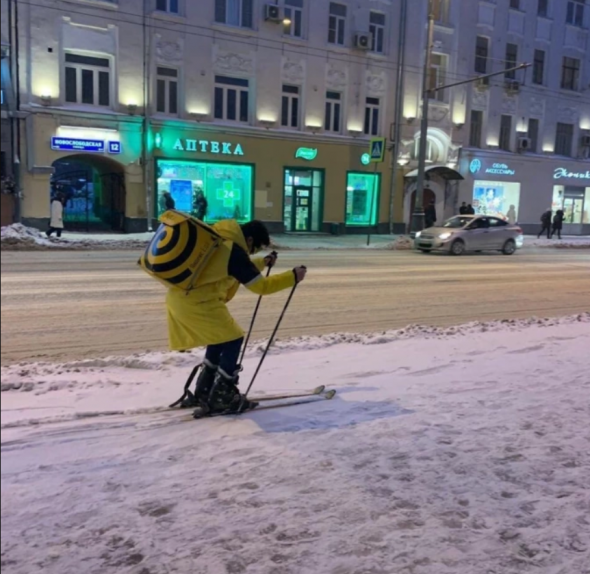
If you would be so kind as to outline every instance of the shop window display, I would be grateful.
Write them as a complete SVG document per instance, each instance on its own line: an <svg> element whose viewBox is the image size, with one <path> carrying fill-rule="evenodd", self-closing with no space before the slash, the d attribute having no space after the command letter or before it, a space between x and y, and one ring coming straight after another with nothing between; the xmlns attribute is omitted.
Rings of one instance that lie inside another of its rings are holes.
<svg viewBox="0 0 590 574"><path fill-rule="evenodd" d="M560 209L564 211L564 223L569 224L590 224L590 187L584 187L561 186L554 186L553 191L552 209L553 213Z"/></svg>
<svg viewBox="0 0 590 574"><path fill-rule="evenodd" d="M347 178L346 207L346 225L351 226L359 225L360 226L375 225L377 221L378 203L378 198L380 183L380 174L356 173L348 173Z"/></svg>
<svg viewBox="0 0 590 574"><path fill-rule="evenodd" d="M518 216L520 200L520 195L521 183L511 182L475 181L474 185L473 198L472 204L475 210L476 214L499 217L512 223L518 222Z"/></svg>
<svg viewBox="0 0 590 574"><path fill-rule="evenodd" d="M248 165L170 160L157 160L157 214L160 215L166 208L164 193L168 192L174 201L176 209L202 217L205 221L213 223L223 219L236 219L242 223L252 219L253 185L253 167ZM206 199L206 209L204 213L202 197Z"/></svg>

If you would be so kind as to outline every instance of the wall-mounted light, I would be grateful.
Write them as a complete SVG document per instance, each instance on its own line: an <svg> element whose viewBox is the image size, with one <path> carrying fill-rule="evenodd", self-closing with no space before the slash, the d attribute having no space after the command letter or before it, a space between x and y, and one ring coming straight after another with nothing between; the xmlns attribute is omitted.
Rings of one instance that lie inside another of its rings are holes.
<svg viewBox="0 0 590 574"><path fill-rule="evenodd" d="M52 101L52 97L49 93L45 93L41 95L40 98L42 105L47 106L51 105Z"/></svg>
<svg viewBox="0 0 590 574"><path fill-rule="evenodd" d="M138 106L136 103L128 103L127 106L128 113L131 115L133 115L136 113Z"/></svg>
<svg viewBox="0 0 590 574"><path fill-rule="evenodd" d="M316 134L320 129L321 131L321 125L313 123L314 124L310 123L306 124L306 129L310 131L314 134Z"/></svg>
<svg viewBox="0 0 590 574"><path fill-rule="evenodd" d="M407 165L409 162L409 160L405 158L402 158L398 159L398 165L403 166Z"/></svg>
<svg viewBox="0 0 590 574"><path fill-rule="evenodd" d="M409 116L405 118L408 124L413 124L416 118L415 116Z"/></svg>
<svg viewBox="0 0 590 574"><path fill-rule="evenodd" d="M460 130L461 129L464 127L464 123L457 122L454 124L456 128Z"/></svg>
<svg viewBox="0 0 590 574"><path fill-rule="evenodd" d="M352 136L352 137L356 138L360 137L363 132L362 130L358 129L353 129L349 128L348 131Z"/></svg>
<svg viewBox="0 0 590 574"><path fill-rule="evenodd" d="M261 125L267 129L271 128L271 127L275 126L276 122L276 120L268 118L263 118L265 119L260 118L259 121L260 125Z"/></svg>
<svg viewBox="0 0 590 574"><path fill-rule="evenodd" d="M283 25L289 26L290 24L291 26L292 20L290 18L286 17L282 20Z"/></svg>

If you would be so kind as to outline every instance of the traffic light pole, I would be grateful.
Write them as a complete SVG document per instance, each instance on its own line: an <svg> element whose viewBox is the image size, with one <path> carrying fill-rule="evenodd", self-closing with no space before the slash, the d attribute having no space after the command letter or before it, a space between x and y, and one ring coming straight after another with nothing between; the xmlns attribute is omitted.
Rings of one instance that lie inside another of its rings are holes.
<svg viewBox="0 0 590 574"><path fill-rule="evenodd" d="M424 70L423 75L422 110L421 125L419 145L418 171L415 195L415 199L411 222L411 227L410 231L414 234L424 228L424 206L423 201L427 145L428 127L428 117L430 93L430 73L434 35L434 25L435 19L433 1L429 0L428 5L428 28Z"/></svg>

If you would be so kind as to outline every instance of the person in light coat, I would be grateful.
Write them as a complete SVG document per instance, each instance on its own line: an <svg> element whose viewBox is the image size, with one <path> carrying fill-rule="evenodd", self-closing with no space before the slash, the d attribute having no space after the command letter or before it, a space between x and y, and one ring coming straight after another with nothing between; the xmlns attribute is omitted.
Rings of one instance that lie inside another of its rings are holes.
<svg viewBox="0 0 590 574"><path fill-rule="evenodd" d="M63 221L64 197L61 193L53 197L51 204L51 208L50 215L51 215L49 228L45 233L49 238L55 231L59 239L60 236L64 227Z"/></svg>

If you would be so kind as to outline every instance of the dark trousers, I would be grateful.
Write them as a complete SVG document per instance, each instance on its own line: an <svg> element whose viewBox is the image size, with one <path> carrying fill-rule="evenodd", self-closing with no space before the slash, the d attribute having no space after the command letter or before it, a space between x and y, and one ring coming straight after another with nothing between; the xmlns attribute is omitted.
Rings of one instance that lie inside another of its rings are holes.
<svg viewBox="0 0 590 574"><path fill-rule="evenodd" d="M60 228L58 228L50 227L46 234L49 238L55 230L56 233L58 238L60 238L62 233L62 229Z"/></svg>
<svg viewBox="0 0 590 574"><path fill-rule="evenodd" d="M558 238L561 239L561 228L559 228L553 227L551 235L552 236L555 234L557 234Z"/></svg>
<svg viewBox="0 0 590 574"><path fill-rule="evenodd" d="M543 223L542 228L538 235L538 238L546 232L547 234L547 238L551 238L551 225L549 224Z"/></svg>
<svg viewBox="0 0 590 574"><path fill-rule="evenodd" d="M235 373L238 367L238 361L243 341L243 337L235 340L215 345L211 345L207 347L205 356L208 361L217 366L227 374L231 376Z"/></svg>

